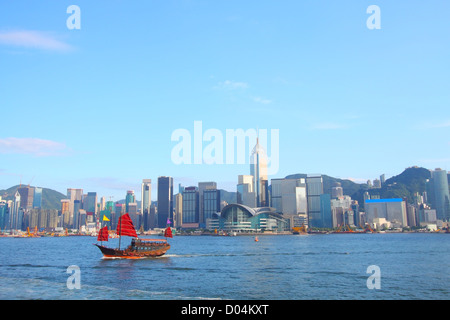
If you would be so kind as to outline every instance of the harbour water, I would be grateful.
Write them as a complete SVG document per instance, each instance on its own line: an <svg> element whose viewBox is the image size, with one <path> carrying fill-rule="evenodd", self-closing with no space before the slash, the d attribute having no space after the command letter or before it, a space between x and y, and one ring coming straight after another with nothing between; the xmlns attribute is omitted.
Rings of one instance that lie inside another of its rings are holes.
<svg viewBox="0 0 450 320"><path fill-rule="evenodd" d="M258 243L250 236L225 237L219 236L176 236L169 240L172 247L164 257L140 260L104 260L99 250L93 245L97 238L87 237L0 238L0 299L41 299L62 300L83 299L216 300L294 300L317 299L321 300L340 299L350 300L383 299L405 299L446 300L450 298L450 234L411 233L407 234L352 234L259 236ZM368 266L378 266L380 289L368 289L367 280L372 274L368 272ZM79 288L69 289L68 280L74 273L69 266L78 266ZM108 246L117 247L118 239L108 241ZM126 243L128 239L122 239L122 247Z"/></svg>

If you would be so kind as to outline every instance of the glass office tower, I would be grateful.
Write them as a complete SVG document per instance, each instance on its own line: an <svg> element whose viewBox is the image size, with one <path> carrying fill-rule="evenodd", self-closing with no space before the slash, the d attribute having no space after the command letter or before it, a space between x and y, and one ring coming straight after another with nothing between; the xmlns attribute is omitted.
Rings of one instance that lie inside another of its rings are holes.
<svg viewBox="0 0 450 320"><path fill-rule="evenodd" d="M434 195L434 206L436 210L437 219L445 221L450 221L450 209L449 190L447 174L446 170L444 170L437 168L434 172L433 170L431 175L432 179Z"/></svg>
<svg viewBox="0 0 450 320"><path fill-rule="evenodd" d="M171 177L162 176L158 178L158 193L157 197L158 201L157 212L157 224L158 228L165 228L167 224L167 219L172 218L173 210L173 178Z"/></svg>

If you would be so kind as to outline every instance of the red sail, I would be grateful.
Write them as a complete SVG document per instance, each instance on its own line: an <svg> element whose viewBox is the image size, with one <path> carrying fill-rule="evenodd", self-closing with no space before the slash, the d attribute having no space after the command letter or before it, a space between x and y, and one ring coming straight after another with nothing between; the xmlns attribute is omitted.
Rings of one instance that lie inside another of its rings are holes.
<svg viewBox="0 0 450 320"><path fill-rule="evenodd" d="M100 241L108 241L108 230L106 225L105 227L101 228L99 232L97 240Z"/></svg>
<svg viewBox="0 0 450 320"><path fill-rule="evenodd" d="M132 221L128 213L126 213L126 214L120 217L119 220L117 228L117 233L119 236L123 236L138 237Z"/></svg>
<svg viewBox="0 0 450 320"><path fill-rule="evenodd" d="M167 227L165 230L164 237L168 238L172 238L173 236L172 237L172 232L170 227Z"/></svg>

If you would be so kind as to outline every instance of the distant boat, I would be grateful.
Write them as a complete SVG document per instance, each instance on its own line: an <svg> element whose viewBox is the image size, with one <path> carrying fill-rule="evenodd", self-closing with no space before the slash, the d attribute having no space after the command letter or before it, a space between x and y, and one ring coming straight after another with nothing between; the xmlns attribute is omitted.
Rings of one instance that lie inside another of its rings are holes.
<svg viewBox="0 0 450 320"><path fill-rule="evenodd" d="M257 236L256 236L254 240L256 242L260 241L259 240Z"/></svg>
<svg viewBox="0 0 450 320"><path fill-rule="evenodd" d="M119 219L118 225L116 233L119 237L119 248L109 248L102 245L95 244L101 251L105 258L139 259L145 258L163 256L170 248L170 244L164 239L144 239L138 238L137 234L131 219L128 213L122 215ZM99 230L97 241L108 241L108 232L107 225ZM128 236L133 237L130 245L124 249L120 249L121 236ZM172 238L172 233L170 227L168 226L165 231L164 237L168 238Z"/></svg>

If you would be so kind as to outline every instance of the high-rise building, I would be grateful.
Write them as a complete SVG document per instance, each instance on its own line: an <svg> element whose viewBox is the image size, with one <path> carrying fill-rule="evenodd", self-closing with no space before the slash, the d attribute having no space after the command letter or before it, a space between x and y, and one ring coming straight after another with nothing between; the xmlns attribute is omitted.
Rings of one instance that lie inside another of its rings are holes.
<svg viewBox="0 0 450 320"><path fill-rule="evenodd" d="M21 200L20 205L21 208L25 210L34 208L33 207L34 193L34 188L29 186L25 186L23 187L19 187L17 191L19 192Z"/></svg>
<svg viewBox="0 0 450 320"><path fill-rule="evenodd" d="M84 199L83 207L82 208L86 211L88 222L92 222L96 221L97 215L97 193L95 192L88 192L87 196Z"/></svg>
<svg viewBox="0 0 450 320"><path fill-rule="evenodd" d="M142 180L141 189L141 211L142 215L145 211L147 211L147 215L150 211L151 203L151 179L144 179Z"/></svg>
<svg viewBox="0 0 450 320"><path fill-rule="evenodd" d="M74 200L73 213L73 220L71 226L71 227L75 229L79 229L81 225L80 223L79 214L80 216L80 211L82 208L82 205L81 200ZM88 214L87 211L86 211L88 222L93 222L93 215L92 213ZM65 227L69 227L69 225L67 224L63 226ZM82 209L84 210L86 210L87 209Z"/></svg>
<svg viewBox="0 0 450 320"><path fill-rule="evenodd" d="M185 228L199 228L199 192L197 187L194 186L190 187L185 187L182 196L182 227Z"/></svg>
<svg viewBox="0 0 450 320"><path fill-rule="evenodd" d="M250 159L250 173L253 177L253 184L254 190L256 197L256 207L268 206L265 202L268 198L267 182L268 180L267 167L268 159L265 151L259 143L259 138L257 138L257 142L255 146L252 151Z"/></svg>
<svg viewBox="0 0 450 320"><path fill-rule="evenodd" d="M291 220L291 227L299 227L303 224L308 226L307 217L307 196L305 179L271 179L271 206L274 208L286 218Z"/></svg>
<svg viewBox="0 0 450 320"><path fill-rule="evenodd" d="M133 190L128 190L127 193L125 200L125 212L128 213L129 213L129 204L131 203L135 203L136 201L135 195Z"/></svg>
<svg viewBox="0 0 450 320"><path fill-rule="evenodd" d="M38 187L34 187L33 205L33 208L41 208L42 206L42 188Z"/></svg>
<svg viewBox="0 0 450 320"><path fill-rule="evenodd" d="M8 223L9 213L9 209L7 204L6 201L1 201L0 199L0 231L2 231L6 229L9 229Z"/></svg>
<svg viewBox="0 0 450 320"><path fill-rule="evenodd" d="M19 216L21 197L18 191L15 192L14 198L13 207L10 214L10 229L12 230L16 230L21 228L21 220L19 223Z"/></svg>
<svg viewBox="0 0 450 320"><path fill-rule="evenodd" d="M319 223L321 228L332 228L333 226L333 219L331 202L331 198L330 194L321 194L320 197L320 216L321 218Z"/></svg>
<svg viewBox="0 0 450 320"><path fill-rule="evenodd" d="M157 196L158 200L157 215L157 226L160 228L165 228L167 225L167 220L172 217L173 211L173 178L171 177L162 176L158 178L158 194Z"/></svg>
<svg viewBox="0 0 450 320"><path fill-rule="evenodd" d="M82 189L76 189L68 188L67 191L67 197L69 200L69 209L67 218L66 225L70 225L73 223L74 205L74 201L77 200L82 201L83 191Z"/></svg>
<svg viewBox="0 0 450 320"><path fill-rule="evenodd" d="M374 223L376 224L379 219L384 219L390 222L392 226L397 227L403 227L408 225L406 203L404 199L398 198L394 198L390 199L373 199L365 201L365 213L367 222L372 224Z"/></svg>
<svg viewBox="0 0 450 320"><path fill-rule="evenodd" d="M334 198L330 200L331 204L332 222L333 227L337 227L347 225L354 226L355 222L353 218L354 214L352 207L352 201L351 197L347 196L343 196L338 198Z"/></svg>
<svg viewBox="0 0 450 320"><path fill-rule="evenodd" d="M320 197L323 193L323 179L321 175L315 174L307 175L306 181L307 189L308 215L309 227L320 227L324 224L321 220L321 214Z"/></svg>
<svg viewBox="0 0 450 320"><path fill-rule="evenodd" d="M206 217L205 219L204 204L204 194L205 190L217 190L217 183L215 182L199 182L198 184L199 198L199 223L203 226L205 225Z"/></svg>
<svg viewBox="0 0 450 320"><path fill-rule="evenodd" d="M183 201L182 193L178 193L175 197L175 210L174 225L177 229L178 228L182 227L182 211L183 205L182 201ZM183 190L184 192L184 187Z"/></svg>
<svg viewBox="0 0 450 320"><path fill-rule="evenodd" d="M221 205L220 190L214 189L210 188L212 189L208 189L204 190L203 199L204 220L206 224L207 219L211 219L216 218L214 215L221 211Z"/></svg>
<svg viewBox="0 0 450 320"><path fill-rule="evenodd" d="M448 181L447 174L446 170L438 168L431 172L431 178L433 186L434 197L433 208L436 210L437 220L450 221L450 205L449 186Z"/></svg>
<svg viewBox="0 0 450 320"><path fill-rule="evenodd" d="M255 208L257 206L256 203L256 196L253 185L253 176L249 175L239 175L238 177L237 194L237 202L238 204L242 204L251 208Z"/></svg>
<svg viewBox="0 0 450 320"><path fill-rule="evenodd" d="M380 179L381 185L382 187L385 183L385 174L381 174L383 175L380 175Z"/></svg>
<svg viewBox="0 0 450 320"><path fill-rule="evenodd" d="M333 186L331 190L331 198L336 199L344 196L343 191L343 187L342 189L341 183L337 182L333 185Z"/></svg>

